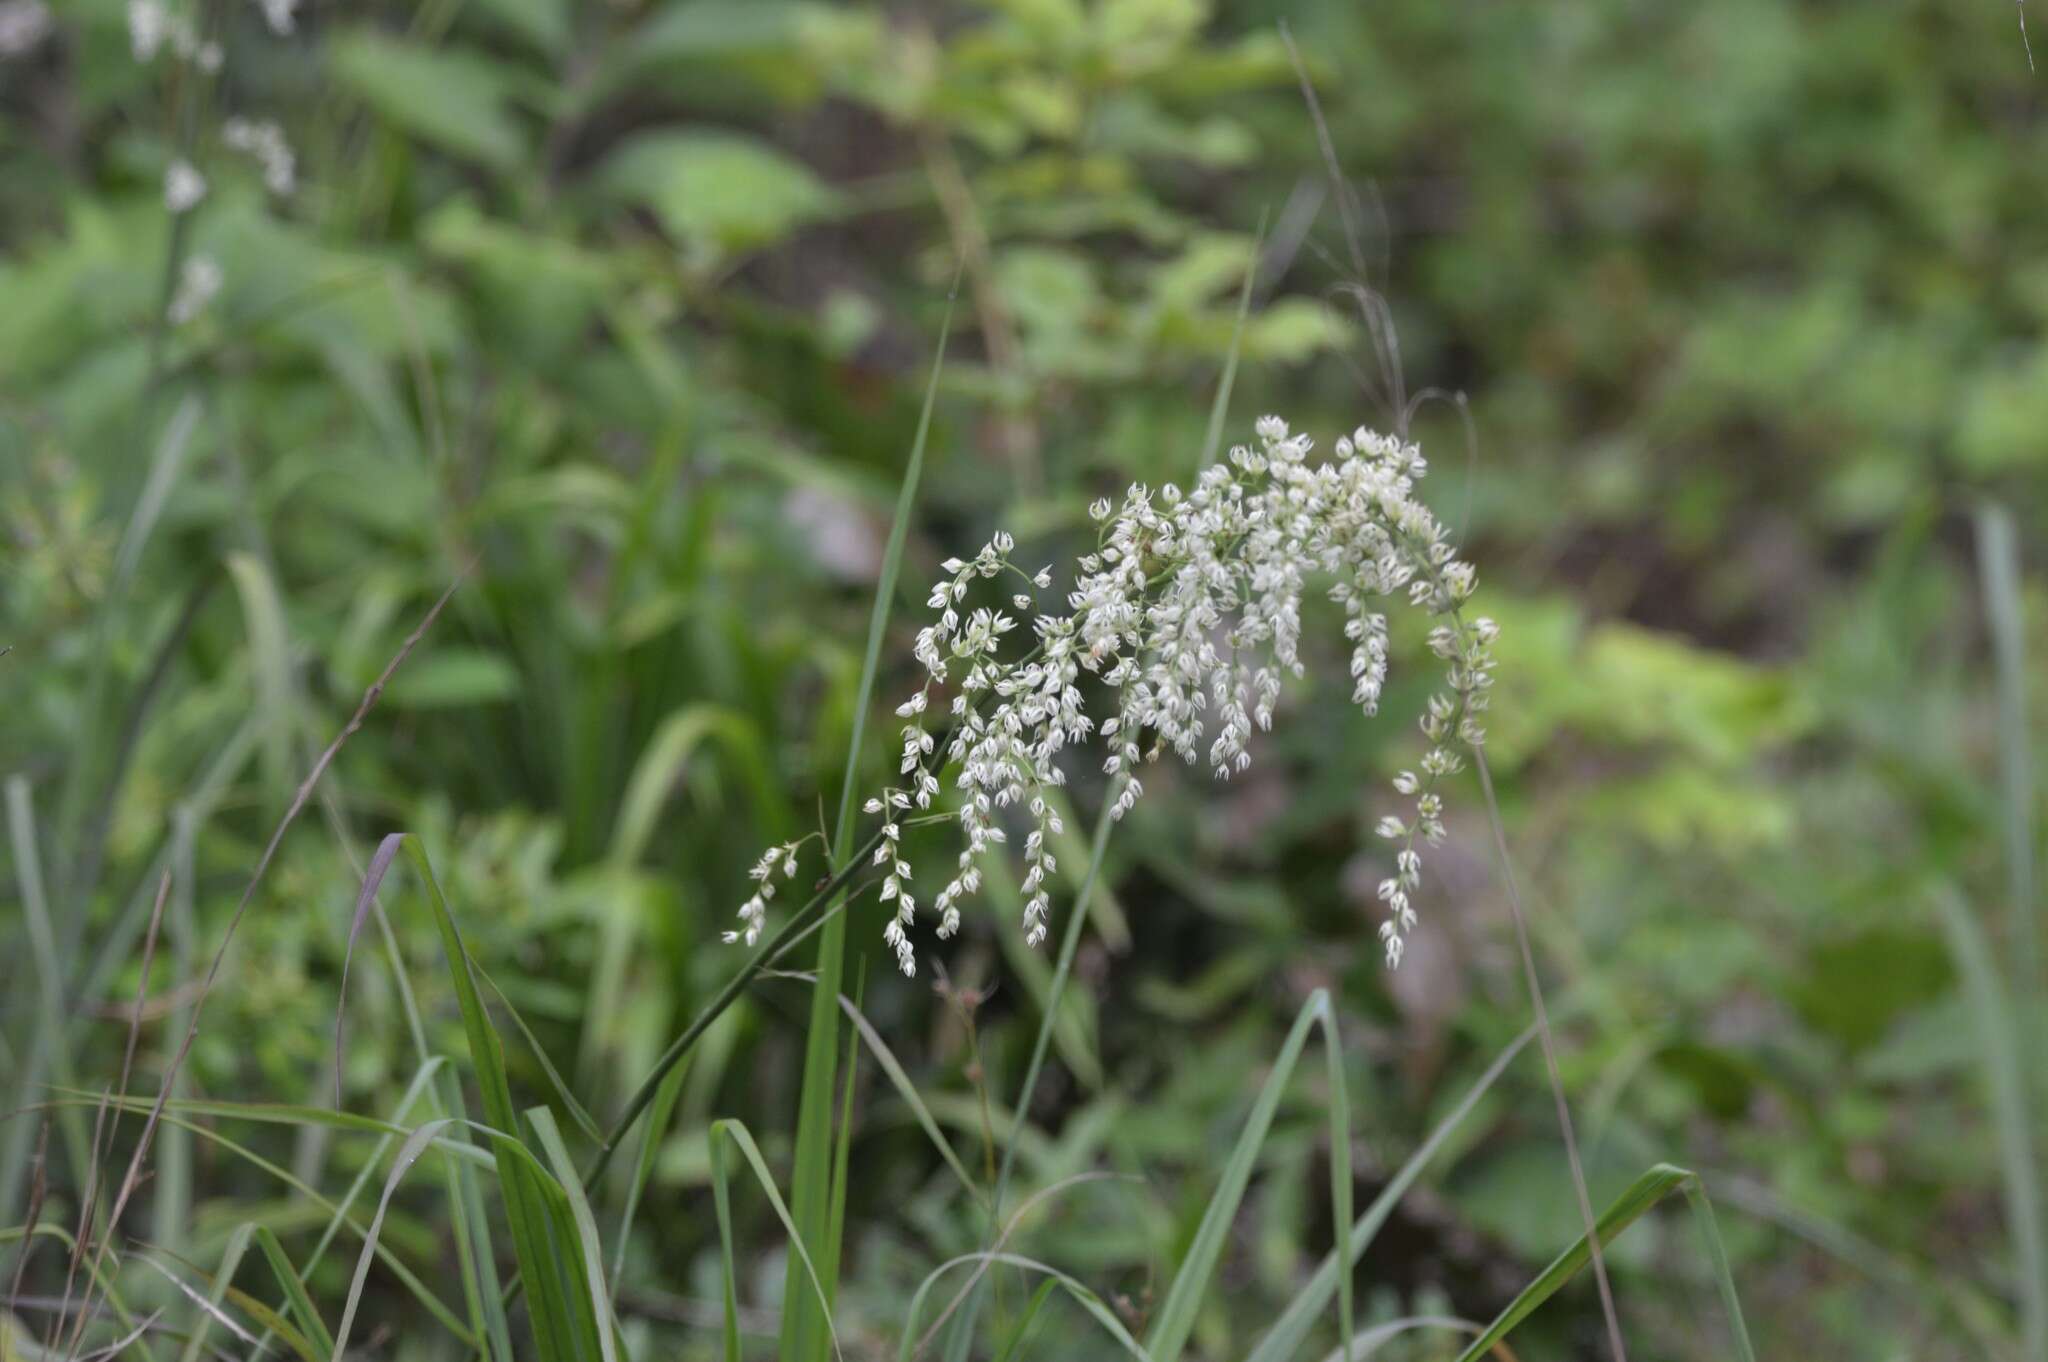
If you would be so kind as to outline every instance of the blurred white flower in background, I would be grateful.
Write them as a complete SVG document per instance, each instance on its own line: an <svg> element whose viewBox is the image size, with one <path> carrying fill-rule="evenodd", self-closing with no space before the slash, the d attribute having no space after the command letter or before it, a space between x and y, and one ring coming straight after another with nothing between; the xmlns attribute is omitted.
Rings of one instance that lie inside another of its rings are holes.
<svg viewBox="0 0 2048 1362"><path fill-rule="evenodd" d="M212 257L202 254L189 257L181 269L179 283L169 306L167 318L174 325L183 325L195 319L218 293L224 281L223 270Z"/></svg>
<svg viewBox="0 0 2048 1362"><path fill-rule="evenodd" d="M257 0L266 23L273 32L279 35L286 35L294 32L299 0Z"/></svg>
<svg viewBox="0 0 2048 1362"><path fill-rule="evenodd" d="M184 214L197 206L206 196L208 185L203 175L187 161L181 158L171 162L165 173L163 190L165 207L173 216Z"/></svg>
<svg viewBox="0 0 2048 1362"><path fill-rule="evenodd" d="M224 58L218 42L201 39L189 19L170 10L159 0L129 0L127 15L132 54L138 63L150 63L166 46L181 59L191 62L204 72L211 73L219 69Z"/></svg>
<svg viewBox="0 0 2048 1362"><path fill-rule="evenodd" d="M857 503L831 490L806 483L793 488L783 502L783 515L798 532L817 565L844 581L869 584L878 576L883 556L884 534Z"/></svg>
<svg viewBox="0 0 2048 1362"><path fill-rule="evenodd" d="M0 59L26 53L40 43L49 33L53 27L49 7L40 0L8 0L0 5Z"/></svg>
<svg viewBox="0 0 2048 1362"><path fill-rule="evenodd" d="M223 124L222 139L227 146L250 156L261 168L266 187L273 194L282 197L292 193L296 182L295 158L278 125L271 121L231 117Z"/></svg>

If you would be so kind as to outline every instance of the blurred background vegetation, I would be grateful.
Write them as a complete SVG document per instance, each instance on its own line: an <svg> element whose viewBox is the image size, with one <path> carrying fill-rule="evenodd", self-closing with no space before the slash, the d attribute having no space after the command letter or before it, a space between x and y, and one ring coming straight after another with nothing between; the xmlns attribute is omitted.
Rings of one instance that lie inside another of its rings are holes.
<svg viewBox="0 0 2048 1362"><path fill-rule="evenodd" d="M242 928L183 1083L189 1095L331 1104L339 977L363 861L385 831L423 834L478 960L601 1118L740 959L718 944L759 846L818 826L837 790L882 544L956 269L959 299L882 691L898 692L934 565L1004 526L1048 562L1071 555L1093 496L1191 474L1233 353L1227 439L1270 410L1321 436L1397 423L1411 393L1437 510L1465 531L1503 638L1490 745L1598 1204L1659 1158L1702 1171L1765 1356L2014 1357L2044 1289L2011 1247L2032 1206L1986 1077L1986 1017L2034 1057L2036 803L2048 598L2035 565L2048 529L2048 126L2011 6L1996 0L1503 5L1414 0L431 1L303 5L288 35L240 0L177 6L223 60L137 59L121 2L0 6L20 27L0 71L0 755L9 825L0 860L0 1106L117 1073L158 876L175 869L136 1068L160 1074L247 873L306 770L435 596L475 564L283 850ZM1419 680L1369 724L1324 664L1229 787L1176 769L1116 835L1047 1084L1015 1133L1034 1187L1091 1167L1135 1175L1067 1193L1018 1242L1143 1318L1188 1236L1291 1018L1318 985L1340 997L1361 1196L1369 1196L1529 1017L1478 788L1462 785L1406 964L1387 974L1373 939L1386 775L1415 759ZM1374 1243L1357 1278L1366 1315L1495 1312L1579 1227L1540 1066L1525 1054ZM779 1168L793 1132L809 990L781 978L723 1018L693 1065L626 1258L622 1310L658 1356L713 1356L719 1287L705 1119L743 1116ZM1049 976L1000 892L924 978L895 977L867 903L850 933L866 1011L972 1163L1026 1061ZM839 1326L850 1355L878 1356L922 1275L982 1231L896 1091L862 1068ZM1323 1080L1312 1064L1294 1081L1193 1342L1201 1357L1241 1357L1331 1243ZM208 1144L172 1130L130 1232L203 1263L240 1220L318 1230L304 1203ZM1659 1213L1609 1252L1624 1323L1643 1357L1728 1356L1707 1270L1683 1215ZM340 1091L350 1110L389 1113L414 1071L399 990L357 959ZM431 921L407 888L392 916L436 1048L462 1044ZM233 1129L309 1183L345 1186L368 1147L314 1131ZM773 1333L783 1234L758 1196L736 1199L753 1326ZM1599 1310L1582 1282L1532 1322L1519 1356L1596 1356ZM289 195L221 137L225 118L276 119L298 157ZM386 1236L427 1268L444 1255L437 1201L399 1196ZM20 1221L37 1124L0 1125L0 1225ZM450 1355L373 1276L386 1352ZM1048 1307L1043 1356L1107 1356L1079 1311ZM1312 77L1350 196L1335 193L1281 23ZM209 184L196 209L166 213L165 170L182 158ZM51 1197L79 1171L77 1128L50 1131ZM218 266L219 291L164 320L198 260ZM548 1092L530 1051L508 1045L516 1085ZM1955 948L1988 937L2001 989Z"/></svg>

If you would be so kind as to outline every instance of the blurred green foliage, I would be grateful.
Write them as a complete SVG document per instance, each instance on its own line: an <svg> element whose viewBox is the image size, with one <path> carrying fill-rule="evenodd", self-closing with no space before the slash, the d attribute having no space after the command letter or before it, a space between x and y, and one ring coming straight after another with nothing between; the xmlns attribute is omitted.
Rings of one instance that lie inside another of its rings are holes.
<svg viewBox="0 0 2048 1362"><path fill-rule="evenodd" d="M310 2L289 37L230 0L185 9L224 49L221 72L132 56L124 4L74 0L39 43L0 62L0 764L29 820L5 851L0 1070L12 1099L63 1077L40 1069L31 877L40 872L75 1077L93 1087L117 1069L157 876L181 871L149 991L178 1018L278 811L431 600L461 577L449 610L349 747L258 897L200 1033L189 1090L239 1098L329 1102L337 983L362 864L377 834L420 833L474 951L593 1111L612 1108L737 960L717 944L759 845L814 828L837 795L871 587L938 322L957 279L959 314L884 692L896 690L932 566L1002 523L1058 561L1096 494L1193 472L1225 359L1239 356L1227 433L1270 409L1319 434L1399 422L1409 392L1463 393L1416 409L1436 506L1468 531L1503 638L1491 746L1600 1202L1660 1158L1699 1168L1717 1199L1753 1330L1766 1355L2015 1356L2016 1278L1966 994L1929 895L1959 885L2004 952L2031 1023L2030 903L2007 868L2041 825L1998 774L2038 755L2048 609L2036 574L2007 606L2028 685L2001 721L1970 517L1987 500L2011 507L2030 564L2048 532L2047 128L2010 5L1896 0L1539 6L1080 0L826 5L755 0ZM1381 1182L1527 1016L1477 788L1465 788L1407 965L1385 974L1371 936L1383 776L1412 758L1417 691L1396 678L1388 722L1366 723L1331 683L1299 688L1242 783L1171 773L1120 833L1047 1090L1013 1134L1034 1188L1091 1168L1137 1175L1066 1191L1019 1240L1141 1319L1187 1240L1290 1019L1319 984L1340 994L1362 1186ZM1366 1313L1491 1315L1578 1229L1540 1074L1525 1060L1398 1212L1358 1276ZM711 1356L719 1290L706 1120L737 1115L786 1158L808 995L783 979L720 1022L692 1069L627 1261L623 1312L663 1356ZM865 1007L974 1166L985 1130L977 1082L1014 1092L1047 983L1004 912L976 919L943 956L953 982L995 992L965 1029L959 1005L864 959ZM840 1329L870 1356L932 1264L980 1245L983 1228L897 1097L863 1066ZM1329 1245L1321 1079L1296 1078L1193 1342L1202 1357L1241 1356ZM1626 1323L1644 1356L1724 1356L1705 1268L1677 1216L1611 1250ZM196 1261L252 1216L303 1234L302 1209L204 1144L187 1150L191 1215L154 1233ZM356 970L342 1089L352 1110L389 1112L413 1071L391 974ZM393 920L430 1028L461 1046L430 918L402 894ZM298 155L297 190L280 198L220 135L227 116L277 119ZM1528 1355L1594 1355L1597 1314L1583 1285L1532 1322ZM352 1176L364 1147L275 1131L251 1140L323 1187ZM773 1313L780 1228L743 1194L744 1301ZM388 1233L400 1252L433 1263L445 1225L400 1197ZM196 257L219 264L220 293L180 325L164 309ZM1315 83L1346 190L1333 192L1280 22ZM1096 1355L1081 1312L1047 1306L1041 1355ZM173 220L161 184L177 158L206 175L205 201ZM29 1122L0 1129L0 1172L19 1185ZM152 1022L137 1072L158 1072L178 1033ZM1399 356L1353 290L1383 292ZM547 1092L531 1055L507 1045L516 1084Z"/></svg>

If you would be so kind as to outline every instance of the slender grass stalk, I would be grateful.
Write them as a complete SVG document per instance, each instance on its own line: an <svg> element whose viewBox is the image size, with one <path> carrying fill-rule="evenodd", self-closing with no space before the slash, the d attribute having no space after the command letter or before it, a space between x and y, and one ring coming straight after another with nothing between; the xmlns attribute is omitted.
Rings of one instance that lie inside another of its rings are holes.
<svg viewBox="0 0 2048 1362"><path fill-rule="evenodd" d="M1482 748L1472 749L1481 785L1531 1002L1576 1197L1585 1227L1584 1243L1588 1245L1608 1333L1609 1346L1617 1362L1626 1362L1627 1354L1607 1272L1600 1237L1595 1231L1595 1218L1561 1076L1552 1033L1491 774Z"/></svg>
<svg viewBox="0 0 2048 1362"><path fill-rule="evenodd" d="M823 926L818 949L817 980L810 1006L795 1148L791 1203L796 1226L816 1263L823 1284L822 1305L828 1312L836 1290L840 1248L827 1234L837 1217L833 1207L831 1123L837 1083L839 1002L845 958L845 917L837 915ZM862 669L854 703L852 726L832 847L836 872L861 863L849 850L856 811L866 717L875 689L883 646L922 473L958 286L957 274L936 348L916 433L904 473L876 587ZM820 1321L801 1285L799 1264L792 1259L787 1272L781 1344L784 1358L794 1362L821 1356Z"/></svg>
<svg viewBox="0 0 2048 1362"><path fill-rule="evenodd" d="M2017 997L2024 1006L2034 997L2040 981L2040 949L2034 881L2034 784L2026 705L2024 618L2020 593L2020 554L2013 516L2004 506L1986 503L1976 514L1976 541L1980 575L1995 659L2000 763L2004 790L2003 809Z"/></svg>
<svg viewBox="0 0 2048 1362"><path fill-rule="evenodd" d="M2048 1233L2044 1233L2040 1184L2034 1154L2026 1077L2020 1056L2025 1034L2007 996L1989 942L1971 910L1952 885L1937 884L1932 898L1957 963L1978 1033L1977 1054L1981 1057L1998 1139L2008 1235L2012 1245L2025 1355L2030 1359L2048 1358Z"/></svg>

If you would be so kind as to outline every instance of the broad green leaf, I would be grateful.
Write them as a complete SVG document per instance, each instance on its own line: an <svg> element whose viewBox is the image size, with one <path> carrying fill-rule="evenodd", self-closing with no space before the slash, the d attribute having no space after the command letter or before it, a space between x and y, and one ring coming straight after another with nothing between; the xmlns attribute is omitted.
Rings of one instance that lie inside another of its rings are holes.
<svg viewBox="0 0 2048 1362"><path fill-rule="evenodd" d="M334 38L328 53L334 77L393 126L443 150L505 172L514 168L525 154L525 136L507 107L514 82L513 73L493 59L473 51L430 47L366 30L356 30Z"/></svg>
<svg viewBox="0 0 2048 1362"><path fill-rule="evenodd" d="M838 196L806 167L762 141L731 132L659 132L640 135L609 157L598 173L599 183L613 196L651 208L672 235L703 250L718 253L738 253L774 244L796 228L835 212Z"/></svg>

